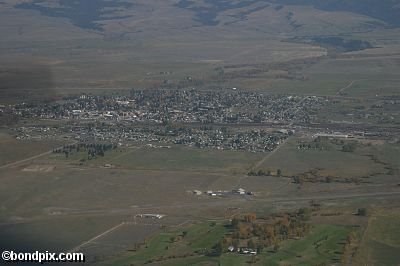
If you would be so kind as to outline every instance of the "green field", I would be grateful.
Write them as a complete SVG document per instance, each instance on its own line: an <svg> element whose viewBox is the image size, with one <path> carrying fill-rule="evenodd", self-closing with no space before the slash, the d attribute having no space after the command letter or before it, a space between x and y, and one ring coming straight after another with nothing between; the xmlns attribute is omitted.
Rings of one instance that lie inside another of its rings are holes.
<svg viewBox="0 0 400 266"><path fill-rule="evenodd" d="M340 257L343 247L343 243L347 237L347 236L353 229L349 227L329 225L317 225L312 230L310 234L303 239L294 241L290 240L283 244L280 252L267 254L264 259L264 264L271 265L318 265L322 263L334 263L340 261Z"/></svg>
<svg viewBox="0 0 400 266"><path fill-rule="evenodd" d="M192 253L198 250L209 249L213 247L224 234L228 232L226 228L220 224L211 227L209 223L203 223L190 226L181 230L187 231L187 235L172 243L170 238L180 235L181 231L173 231L160 234L154 237L147 243L147 247L143 247L136 252L123 254L114 260L107 263L104 265L128 265L131 263L141 265L147 262L155 262L160 265L243 265L248 262L255 262L256 265L317 265L323 263L334 263L339 261L344 242L348 235L353 229L350 227L330 225L316 225L305 238L298 240L288 240L283 242L279 251L275 253L271 251L267 250L256 256L256 260L254 261L251 256L240 255L235 253L224 253L221 257L206 256Z"/></svg>
<svg viewBox="0 0 400 266"><path fill-rule="evenodd" d="M216 243L227 233L227 230L223 224L205 223L199 223L180 230L173 230L159 234L150 239L147 244L136 252L124 254L105 265L127 265L131 263L141 265L147 262L153 262L158 261L164 263L175 263L172 265L177 265L194 262L195 261L201 262L208 261L208 258L201 254L202 251L207 250L211 250ZM183 237L183 232L188 233ZM213 258L211 261L215 261Z"/></svg>
<svg viewBox="0 0 400 266"><path fill-rule="evenodd" d="M258 154L246 152L236 151L203 150L194 148L189 148L184 146L174 145L170 149L164 148L153 148L142 146L126 148L119 148L115 150L106 152L104 157L99 157L95 159L85 161L85 164L102 166L105 164L111 164L119 168L135 170L159 170L182 171L198 171L213 172L226 171L236 173L245 173L256 162L262 158L263 154ZM66 160L64 155L57 154L51 155L50 159L57 159L57 161L65 161L75 163L79 163L80 159L87 159L87 153L82 152L74 154Z"/></svg>
<svg viewBox="0 0 400 266"><path fill-rule="evenodd" d="M395 266L399 265L400 255L400 226L399 228L400 220L400 216L397 214L384 212L379 214L379 212L371 217L367 228L363 238L362 244L356 257L356 262L360 264L371 263L371 265L380 265Z"/></svg>
<svg viewBox="0 0 400 266"><path fill-rule="evenodd" d="M343 152L339 146L333 144L328 150L300 150L297 148L299 140L306 141L313 141L310 139L300 139L294 138L289 141L260 166L261 169L270 169L274 171L276 169L281 169L283 175L290 176L316 169L320 169L324 174L329 175L343 177L363 177L375 173L384 171L383 166L379 164L374 163L365 155L371 152L374 153L370 147L364 147L357 149L353 152Z"/></svg>

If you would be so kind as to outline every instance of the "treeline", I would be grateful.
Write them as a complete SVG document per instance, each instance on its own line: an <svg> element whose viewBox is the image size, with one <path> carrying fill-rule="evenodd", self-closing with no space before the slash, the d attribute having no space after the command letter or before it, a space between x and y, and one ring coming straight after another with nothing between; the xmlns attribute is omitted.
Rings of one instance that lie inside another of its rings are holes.
<svg viewBox="0 0 400 266"><path fill-rule="evenodd" d="M301 150L331 150L332 148L332 146L328 138L318 136L320 137L315 138L312 142L298 142L298 144L297 148Z"/></svg>
<svg viewBox="0 0 400 266"><path fill-rule="evenodd" d="M322 137L320 136L316 138L311 142L298 142L297 149L302 150L326 150L339 149L344 152L354 152L359 144L355 141L345 141L341 139L337 139L335 138L331 139L327 137Z"/></svg>
<svg viewBox="0 0 400 266"><path fill-rule="evenodd" d="M282 171L281 169L277 169L274 173L270 170L258 169L260 170L258 170L253 169L248 172L248 176L278 176L278 177L282 176Z"/></svg>
<svg viewBox="0 0 400 266"><path fill-rule="evenodd" d="M304 237L310 229L309 223L307 222L311 216L311 209L305 208L301 208L298 212L292 213L277 214L266 219L257 219L256 214L252 212L241 217L237 217L233 218L230 225L231 233L225 236L215 247L215 249L219 255L226 251L229 246L233 246L235 249L244 247L255 250L259 253L265 248L271 248L276 252L280 247L281 242L288 239L294 239Z"/></svg>
<svg viewBox="0 0 400 266"><path fill-rule="evenodd" d="M346 40L340 37L331 36L329 37L322 36L319 36L311 38L312 42L313 42L322 46L334 47L336 50L344 52L358 51L373 48L372 44L366 41L360 40Z"/></svg>
<svg viewBox="0 0 400 266"><path fill-rule="evenodd" d="M310 183L334 183L332 182L341 183L353 183L358 184L361 182L360 178L356 177L341 177L329 175L324 175L320 174L320 169L312 169L312 170L292 176L293 183L297 184Z"/></svg>
<svg viewBox="0 0 400 266"><path fill-rule="evenodd" d="M341 257L341 261L342 265L349 265L353 257L356 252L359 245L359 240L357 236L356 232L352 231L347 237L343 248L343 252Z"/></svg>
<svg viewBox="0 0 400 266"><path fill-rule="evenodd" d="M61 148L55 149L54 148L53 153L61 153L65 154L66 158L69 158L69 156L75 153L83 152L87 152L87 159L89 160L95 158L99 156L103 157L107 151L113 150L117 148L117 145L112 143L80 143L78 144L65 145Z"/></svg>

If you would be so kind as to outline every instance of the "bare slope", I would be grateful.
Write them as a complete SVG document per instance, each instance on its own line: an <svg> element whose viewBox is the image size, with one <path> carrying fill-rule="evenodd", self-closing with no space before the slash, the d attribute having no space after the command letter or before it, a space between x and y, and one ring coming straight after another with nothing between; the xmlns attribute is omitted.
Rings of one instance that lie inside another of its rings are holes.
<svg viewBox="0 0 400 266"><path fill-rule="evenodd" d="M394 52L398 44L399 35L396 30L381 28L393 25L379 16L350 7L330 8L300 2L294 6L292 2L252 0L241 1L181 0L123 0L117 1L95 0L86 1L46 0L2 0L0 4L0 32L2 36L0 43L0 81L4 97L10 95L9 90L19 97L25 95L25 91L39 86L44 80L53 88L59 88L64 93L64 88L116 88L169 86L173 87L240 86L251 88L267 88L276 87L280 90L295 87L308 87L309 80L315 88L325 84L320 79L305 72L305 68L316 63L314 59L324 57L327 49L344 46L340 53L360 44L361 48L382 47L390 40ZM45 77L36 77L37 71L30 71L28 66L39 66L47 71ZM16 81L10 73L24 73L19 77L30 82L8 83ZM349 81L334 78L339 85ZM24 93L16 93L21 87ZM193 82L187 82L189 76ZM365 72L357 66L358 71Z"/></svg>

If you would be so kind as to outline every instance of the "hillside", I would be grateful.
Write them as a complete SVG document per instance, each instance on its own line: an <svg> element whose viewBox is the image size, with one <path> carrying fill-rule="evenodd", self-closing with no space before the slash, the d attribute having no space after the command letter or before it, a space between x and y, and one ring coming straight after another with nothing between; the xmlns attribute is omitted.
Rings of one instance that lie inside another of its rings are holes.
<svg viewBox="0 0 400 266"><path fill-rule="evenodd" d="M121 0L117 1L99 0L76 1L60 0L2 0L0 4L0 31L2 35L0 46L3 52L0 56L1 70L0 80L2 84L18 84L14 87L28 89L24 82L14 82L11 73L26 73L30 84L49 84L53 87L66 88L111 88L176 86L180 87L191 86L209 87L222 86L243 86L249 88L289 88L299 81L302 88L312 75L303 71L327 55L339 55L343 53L362 51L383 54L394 53L399 44L398 17L399 8L395 1L383 1L369 0L370 5L364 5L364 1L333 1L249 0L244 1L232 0ZM31 67L45 70L32 73L46 73L45 77L40 75L32 74ZM192 83L186 82L190 75Z"/></svg>
<svg viewBox="0 0 400 266"><path fill-rule="evenodd" d="M279 0L272 1L256 0L240 1L212 0L198 0L194 1L186 0L167 0L163 1L151 0L147 1L137 0L129 0L109 1L103 0L73 1L59 0L55 1L43 0L32 0L30 1L3 1L3 13L7 9L16 15L31 14L33 18L36 16L52 18L48 21L67 20L73 25L84 30L100 32L105 35L120 34L120 36L132 35L136 33L149 32L160 34L166 30L175 30L200 29L211 32L216 28L230 30L240 28L244 30L260 34L320 34L330 32L334 34L346 32L368 30L385 25L398 25L400 21L399 10L391 1L382 1L371 0L369 6L352 1L301 1Z"/></svg>

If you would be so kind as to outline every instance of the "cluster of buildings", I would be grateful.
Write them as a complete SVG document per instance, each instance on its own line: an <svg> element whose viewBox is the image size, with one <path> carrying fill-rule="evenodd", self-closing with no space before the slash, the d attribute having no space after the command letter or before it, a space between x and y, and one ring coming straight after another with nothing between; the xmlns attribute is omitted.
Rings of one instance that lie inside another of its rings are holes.
<svg viewBox="0 0 400 266"><path fill-rule="evenodd" d="M254 195L254 193L250 191L246 191L245 189L241 188L237 189L235 189L231 191L220 191L222 190L214 191L211 190L203 192L199 190L194 190L192 191L194 195L200 196L201 195L205 195L213 197L220 197L236 195Z"/></svg>
<svg viewBox="0 0 400 266"><path fill-rule="evenodd" d="M262 130L230 131L217 129L215 130L191 130L191 133L178 135L174 140L174 144L183 144L200 148L213 148L223 150L244 150L252 152L266 152L274 150L283 140L287 138L288 134L283 134L275 132L269 132Z"/></svg>
<svg viewBox="0 0 400 266"><path fill-rule="evenodd" d="M20 104L9 107L14 114L23 118L57 119L62 120L74 119L96 121L113 121L160 123L223 123L227 124L246 123L268 123L291 122L305 123L310 121L310 115L321 107L324 101L321 97L277 95L272 95L255 92L224 90L205 91L191 89L193 90L132 90L129 96L100 96L84 95L66 98L56 102L36 105L28 104Z"/></svg>
<svg viewBox="0 0 400 266"><path fill-rule="evenodd" d="M118 123L91 125L79 123L77 124L64 124L51 127L34 126L20 127L15 129L17 139L25 140L38 139L58 139L63 138L82 143L96 143L100 142L115 143L122 145L129 145L133 143L146 143L148 148L170 148L172 144L183 145L203 149L236 150L255 152L267 152L273 150L288 137L288 133L276 132L268 132L263 130L251 129L229 129L218 127L207 127L201 128L161 126L159 125L134 127L129 125Z"/></svg>
<svg viewBox="0 0 400 266"><path fill-rule="evenodd" d="M162 214L138 214L134 216L137 217L142 218L153 219L161 219L166 216Z"/></svg>
<svg viewBox="0 0 400 266"><path fill-rule="evenodd" d="M247 255L257 255L257 250L255 249L247 248L243 247L241 249L240 247L236 249L234 246L229 246L228 249L229 252L235 252L235 251L240 254Z"/></svg>

